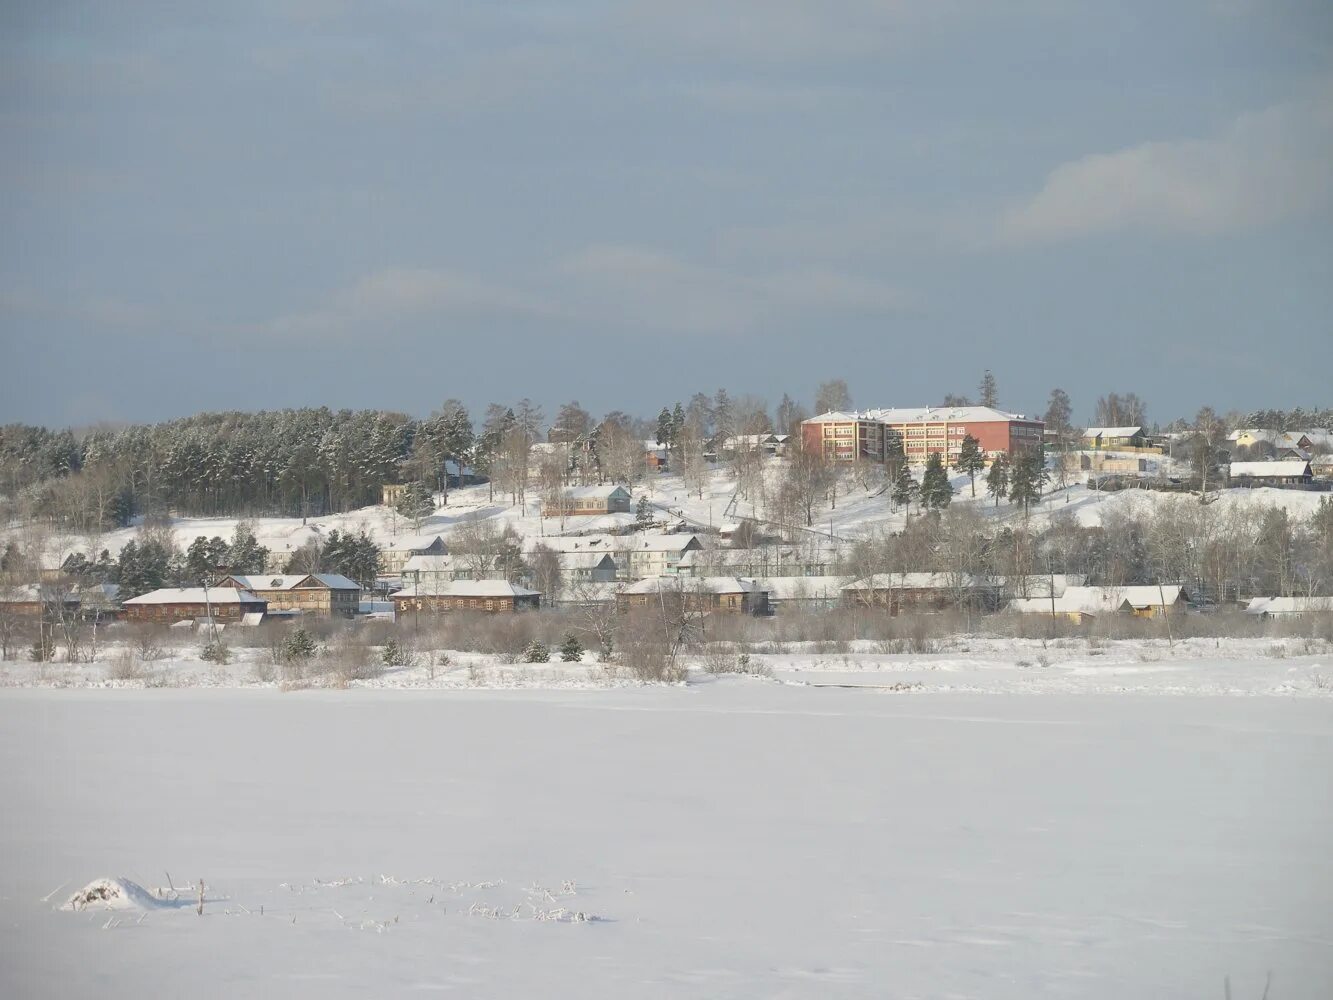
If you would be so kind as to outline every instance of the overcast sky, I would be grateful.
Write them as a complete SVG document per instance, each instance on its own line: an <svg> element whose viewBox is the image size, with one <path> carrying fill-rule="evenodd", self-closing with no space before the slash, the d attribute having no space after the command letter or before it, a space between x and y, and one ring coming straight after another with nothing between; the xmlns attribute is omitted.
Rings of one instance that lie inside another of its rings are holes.
<svg viewBox="0 0 1333 1000"><path fill-rule="evenodd" d="M700 389L810 398L819 379L846 376L857 405L915 405L974 390L983 368L994 369L1007 408L1039 411L1053 385L1069 390L1079 419L1105 391L1137 391L1162 422L1210 403L1220 409L1333 404L1333 8L1326 0L1200 0L1074 3L1050 0L608 0L346 3L299 0L88 3L12 0L0 9L0 419L57 424L167 418L203 409L385 406L423 415L452 395L474 407L523 397L649 414Z"/></svg>

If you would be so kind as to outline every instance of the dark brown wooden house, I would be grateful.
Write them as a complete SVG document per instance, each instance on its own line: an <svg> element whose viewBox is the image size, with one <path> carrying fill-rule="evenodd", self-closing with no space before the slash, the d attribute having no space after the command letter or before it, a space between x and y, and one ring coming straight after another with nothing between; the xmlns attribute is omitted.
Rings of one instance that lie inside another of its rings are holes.
<svg viewBox="0 0 1333 1000"><path fill-rule="evenodd" d="M397 615L425 612L434 613L465 611L488 613L511 613L526 610L536 610L540 605L541 593L503 580L485 579L445 581L406 588L390 595Z"/></svg>
<svg viewBox="0 0 1333 1000"><path fill-rule="evenodd" d="M267 610L267 602L248 591L224 586L207 588L169 588L157 590L122 602L126 619L133 622L149 622L167 624L192 619L212 617L217 622L239 622L244 615L254 613L264 614Z"/></svg>

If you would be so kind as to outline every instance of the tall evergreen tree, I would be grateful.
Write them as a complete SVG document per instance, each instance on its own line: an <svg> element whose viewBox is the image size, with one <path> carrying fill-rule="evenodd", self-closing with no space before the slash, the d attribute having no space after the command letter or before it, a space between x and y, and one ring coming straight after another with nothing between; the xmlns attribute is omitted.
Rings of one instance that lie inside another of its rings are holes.
<svg viewBox="0 0 1333 1000"><path fill-rule="evenodd" d="M993 408L998 406L998 393L996 380L991 370L986 369L979 384L978 390L980 405Z"/></svg>
<svg viewBox="0 0 1333 1000"><path fill-rule="evenodd" d="M988 493L993 497L997 508L1001 498L1007 496L1009 485L1009 461L1006 453L999 453L992 461L986 480Z"/></svg>
<svg viewBox="0 0 1333 1000"><path fill-rule="evenodd" d="M915 500L919 494L919 487L912 475L908 466L904 463L899 469L897 476L893 482L891 498L894 505L906 508L910 519L910 506Z"/></svg>
<svg viewBox="0 0 1333 1000"><path fill-rule="evenodd" d="M1010 490L1009 495L1012 502L1021 505L1026 517L1032 505L1040 502L1042 487L1048 477L1045 469L1044 450L1039 448L1021 450L1014 461L1010 478Z"/></svg>
<svg viewBox="0 0 1333 1000"><path fill-rule="evenodd" d="M966 434L962 441L958 458L954 466L955 471L969 475L971 494L972 498L976 496L975 485L976 474L984 470L986 463L985 456L980 447L979 441L970 434Z"/></svg>
<svg viewBox="0 0 1333 1000"><path fill-rule="evenodd" d="M928 458L920 488L920 496L923 507L933 510L943 510L951 501L954 494L941 454L937 452L932 452Z"/></svg>
<svg viewBox="0 0 1333 1000"><path fill-rule="evenodd" d="M435 508L434 498L428 486L421 481L414 481L405 485L396 505L397 512L413 522L414 530L419 530L422 518L434 512Z"/></svg>
<svg viewBox="0 0 1333 1000"><path fill-rule="evenodd" d="M885 428L884 459L887 474L891 482L895 482L907 464L904 442L901 434L898 430L891 428Z"/></svg>

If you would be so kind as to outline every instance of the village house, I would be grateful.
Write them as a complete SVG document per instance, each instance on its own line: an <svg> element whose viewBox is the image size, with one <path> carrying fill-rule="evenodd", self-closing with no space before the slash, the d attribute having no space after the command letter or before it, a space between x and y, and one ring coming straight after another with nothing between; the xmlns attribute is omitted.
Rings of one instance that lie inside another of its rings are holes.
<svg viewBox="0 0 1333 1000"><path fill-rule="evenodd" d="M541 592L502 580L485 579L481 580L461 580L400 590L390 595L397 616L401 618L405 614L423 612L430 614L466 611L485 613L510 613L536 609L540 606Z"/></svg>
<svg viewBox="0 0 1333 1000"><path fill-rule="evenodd" d="M845 576L803 576L769 576L756 581L759 586L767 592L770 609L778 615L803 611L825 611L835 609L841 603L841 590L851 579Z"/></svg>
<svg viewBox="0 0 1333 1000"><path fill-rule="evenodd" d="M1278 597L1254 598L1248 602L1245 613L1258 616L1264 619L1298 619L1313 615L1333 615L1333 597L1325 596L1308 596L1304 597Z"/></svg>
<svg viewBox="0 0 1333 1000"><path fill-rule="evenodd" d="M1310 462L1301 460L1280 461L1233 462L1229 465L1231 485L1241 487L1270 487L1294 485L1308 485L1314 480Z"/></svg>
<svg viewBox="0 0 1333 1000"><path fill-rule="evenodd" d="M624 579L635 580L675 574L683 557L689 552L701 550L703 546L697 536L690 534L666 534L644 533L616 537L613 550L617 565Z"/></svg>
<svg viewBox="0 0 1333 1000"><path fill-rule="evenodd" d="M843 606L885 608L894 616L905 610L937 611L961 605L984 611L993 610L998 607L1000 587L994 582L971 574L960 573L905 572L872 575L844 586L841 590Z"/></svg>
<svg viewBox="0 0 1333 1000"><path fill-rule="evenodd" d="M1039 597L1012 600L1008 606L1009 610L1020 613L1043 614L1062 614L1075 620L1120 613L1146 618L1153 618L1184 613L1189 606L1189 596L1182 586L1177 584L1163 585L1136 585L1116 587L1068 586L1060 597L1055 598L1054 613L1050 597Z"/></svg>
<svg viewBox="0 0 1333 1000"><path fill-rule="evenodd" d="M993 578L995 583L1000 587L1000 597L1005 600L1019 598L1062 596L1070 586L1083 586L1087 580L1085 574L1031 574L1008 576L1001 575Z"/></svg>
<svg viewBox="0 0 1333 1000"><path fill-rule="evenodd" d="M209 588L164 588L124 601L123 606L127 621L169 624L187 620L212 618L216 622L240 622L245 615L267 613L268 603L247 590L226 586Z"/></svg>
<svg viewBox="0 0 1333 1000"><path fill-rule="evenodd" d="M445 554L448 550L443 538L438 535L404 535L392 540L381 548L380 559L380 570L385 576L399 577L406 563L414 555Z"/></svg>
<svg viewBox="0 0 1333 1000"><path fill-rule="evenodd" d="M677 573L693 576L732 575L748 578L798 576L828 576L835 570L840 559L839 549L830 546L812 545L777 544L742 548L702 548L684 553L677 565Z"/></svg>
<svg viewBox="0 0 1333 1000"><path fill-rule="evenodd" d="M306 615L352 617L357 613L362 589L357 583L339 574L317 573L282 575L231 575L218 585L248 591L267 602L269 612L299 612Z"/></svg>
<svg viewBox="0 0 1333 1000"><path fill-rule="evenodd" d="M1084 448L1092 450L1137 450L1151 447L1150 439L1142 426L1124 426L1120 427L1089 427L1084 432L1082 438Z"/></svg>
<svg viewBox="0 0 1333 1000"><path fill-rule="evenodd" d="M547 517L600 515L630 512L631 495L628 489L621 485L605 485L567 488L562 490L558 498L542 500L542 516Z"/></svg>
<svg viewBox="0 0 1333 1000"><path fill-rule="evenodd" d="M645 466L651 471L658 472L666 471L668 467L668 447L653 440L643 440Z"/></svg>
<svg viewBox="0 0 1333 1000"><path fill-rule="evenodd" d="M452 554L432 554L428 555L414 555L407 560L400 575L400 581L404 590L416 585L431 585L450 582L459 579L470 579L473 575L470 567L465 560Z"/></svg>
<svg viewBox="0 0 1333 1000"><path fill-rule="evenodd" d="M663 600L679 596L686 612L764 615L768 610L768 595L756 581L729 577L682 578L677 576L660 576L639 581L621 590L616 596L617 608L622 612L645 608L652 609L658 607Z"/></svg>
<svg viewBox="0 0 1333 1000"><path fill-rule="evenodd" d="M618 572L616 561L609 552L559 552L557 556L562 577L569 583L589 582L596 583L613 583L617 580Z"/></svg>
<svg viewBox="0 0 1333 1000"><path fill-rule="evenodd" d="M75 614L80 610L80 600L77 587L52 583L33 584L29 583L11 584L0 583L0 610L12 617L39 618L47 614Z"/></svg>

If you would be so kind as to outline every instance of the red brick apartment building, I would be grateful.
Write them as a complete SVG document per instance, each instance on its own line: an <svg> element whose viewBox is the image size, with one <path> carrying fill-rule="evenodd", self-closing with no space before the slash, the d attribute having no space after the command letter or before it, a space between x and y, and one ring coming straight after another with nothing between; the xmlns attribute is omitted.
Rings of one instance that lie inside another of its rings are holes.
<svg viewBox="0 0 1333 1000"><path fill-rule="evenodd" d="M894 429L901 437L909 463L924 463L931 453L939 452L950 466L958 456L964 437L970 435L978 441L983 452L989 457L1037 447L1043 442L1044 421L981 406L873 409L861 412L829 412L804 421L802 429L804 447L821 450L829 460L839 462L884 461L886 432Z"/></svg>

